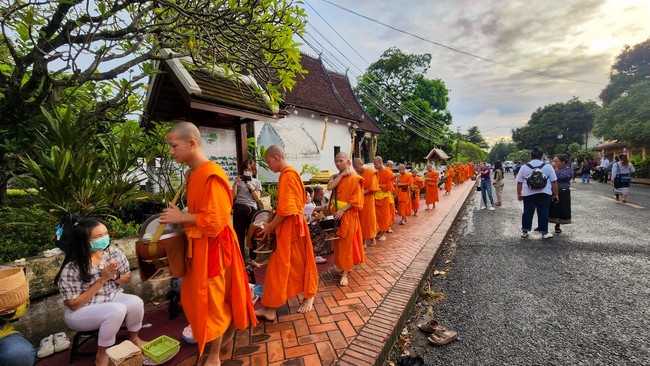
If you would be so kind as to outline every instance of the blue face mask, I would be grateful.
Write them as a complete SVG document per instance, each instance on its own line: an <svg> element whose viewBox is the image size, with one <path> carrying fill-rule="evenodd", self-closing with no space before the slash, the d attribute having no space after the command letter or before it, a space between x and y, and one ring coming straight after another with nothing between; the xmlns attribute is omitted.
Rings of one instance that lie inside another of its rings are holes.
<svg viewBox="0 0 650 366"><path fill-rule="evenodd" d="M91 242L90 241L91 246L91 250L98 251L100 251L106 249L110 243L110 240L108 235L106 235L102 237Z"/></svg>

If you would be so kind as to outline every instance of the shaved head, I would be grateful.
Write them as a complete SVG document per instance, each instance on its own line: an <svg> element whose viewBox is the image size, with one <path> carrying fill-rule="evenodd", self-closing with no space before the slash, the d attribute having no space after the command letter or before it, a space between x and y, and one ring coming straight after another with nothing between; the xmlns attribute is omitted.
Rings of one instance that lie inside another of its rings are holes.
<svg viewBox="0 0 650 366"><path fill-rule="evenodd" d="M200 147L201 144L201 137L200 132L197 126L190 122L183 121L176 124L169 130L168 134L174 134L183 140L188 141L194 139Z"/></svg>
<svg viewBox="0 0 650 366"><path fill-rule="evenodd" d="M382 164L383 162L383 160L381 156L376 156L375 158L374 156L373 162L376 163Z"/></svg>
<svg viewBox="0 0 650 366"><path fill-rule="evenodd" d="M339 157L344 159L349 160L349 155L345 152L340 152L336 154L335 158L339 158Z"/></svg>
<svg viewBox="0 0 650 366"><path fill-rule="evenodd" d="M265 157L273 157L273 156L277 157L281 159L285 159L285 153L282 147L278 145L273 145L268 148L267 149L265 153Z"/></svg>
<svg viewBox="0 0 650 366"><path fill-rule="evenodd" d="M392 160L388 160L386 163L386 167L387 166L391 168L394 166L394 162Z"/></svg>
<svg viewBox="0 0 650 366"><path fill-rule="evenodd" d="M362 160L363 159L357 158L356 157L353 161L353 165L355 166L359 165L363 165L364 164Z"/></svg>

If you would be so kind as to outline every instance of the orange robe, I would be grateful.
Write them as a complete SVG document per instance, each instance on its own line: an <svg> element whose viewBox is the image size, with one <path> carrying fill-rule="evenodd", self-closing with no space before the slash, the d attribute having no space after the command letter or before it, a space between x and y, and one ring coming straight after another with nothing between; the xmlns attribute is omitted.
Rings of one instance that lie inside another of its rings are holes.
<svg viewBox="0 0 650 366"><path fill-rule="evenodd" d="M375 195L376 218L379 231L389 231L393 221L392 218L394 214L394 206L390 204L394 183L395 175L389 168L385 168L377 173L379 190Z"/></svg>
<svg viewBox="0 0 650 366"><path fill-rule="evenodd" d="M357 174L354 173L345 177L338 183L332 196L336 198L339 202L345 202L353 207L346 211L341 218L340 226L337 231L339 239L334 241L334 262L337 267L342 270L348 271L354 269L354 264L365 262L366 259L363 247L363 236L359 216L359 212L363 207L364 203L363 186L363 178Z"/></svg>
<svg viewBox="0 0 650 366"><path fill-rule="evenodd" d="M406 173L399 176L399 183L406 184L406 185L397 187L398 205L398 214L403 218L411 215L411 194L410 189L413 183L413 177L410 173Z"/></svg>
<svg viewBox="0 0 650 366"><path fill-rule="evenodd" d="M187 202L189 213L195 214L195 224L185 224L185 232L188 238L187 259L187 272L183 279L181 290L181 301L184 312L192 328L194 338L198 343L199 351L202 355L206 343L221 337L232 322L239 329L246 329L251 323L254 327L257 323L252 303L245 266L234 230L230 222L230 216L233 200L228 178L222 168L210 161L202 164L189 176L187 188Z"/></svg>
<svg viewBox="0 0 650 366"><path fill-rule="evenodd" d="M450 192L452 187L453 180L455 175L454 168L449 167L446 172L447 174L447 179L446 179L444 187L447 192Z"/></svg>
<svg viewBox="0 0 650 366"><path fill-rule="evenodd" d="M265 307L276 308L285 304L288 299L304 292L304 298L310 298L316 295L318 287L318 274L314 256L312 243L307 222L303 214L306 198L305 189L299 174L295 168L288 166L281 171L278 183L276 215L285 216L284 220L275 228L276 240L276 247L269 260L264 283L264 289L261 302Z"/></svg>
<svg viewBox="0 0 650 366"><path fill-rule="evenodd" d="M413 192L411 203L411 206L413 210L418 210L420 205L420 194L421 190L424 186L424 180L418 176L417 176L413 178L412 190Z"/></svg>
<svg viewBox="0 0 650 366"><path fill-rule="evenodd" d="M427 178L425 185L426 185L426 205L434 204L439 201L438 190L439 173L435 170L433 170L424 177Z"/></svg>
<svg viewBox="0 0 650 366"><path fill-rule="evenodd" d="M378 229L377 224L375 202L375 193L379 191L379 188L376 170L370 168L366 168L363 173L363 192L368 191L370 193L364 193L363 207L359 213L359 217L361 224L363 239L373 239L377 234Z"/></svg>

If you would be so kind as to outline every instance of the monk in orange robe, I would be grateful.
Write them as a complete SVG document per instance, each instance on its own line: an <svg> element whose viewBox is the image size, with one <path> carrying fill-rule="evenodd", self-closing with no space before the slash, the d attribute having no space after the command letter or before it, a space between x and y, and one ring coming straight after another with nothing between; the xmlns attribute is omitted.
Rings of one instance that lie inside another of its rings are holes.
<svg viewBox="0 0 650 366"><path fill-rule="evenodd" d="M378 240L381 241L387 240L385 235L390 229L393 221L391 219L391 209L394 213L394 207L391 207L390 203L395 179L395 174L383 164L383 160L380 156L376 156L373 160L374 167L377 171L377 176L379 188L379 191L375 193L375 200L376 216L378 231Z"/></svg>
<svg viewBox="0 0 650 366"><path fill-rule="evenodd" d="M334 260L335 266L341 273L340 286L348 286L348 273L353 269L355 264L365 262L365 257L361 224L359 217L359 213L364 204L363 178L349 169L351 164L348 154L340 151L335 158L335 164L340 173L331 178L327 187L332 192L330 204L334 206L334 218L341 221L337 233L338 239L334 241Z"/></svg>
<svg viewBox="0 0 650 366"><path fill-rule="evenodd" d="M353 162L353 167L358 174L362 176L363 180L363 194L364 192L363 208L359 211L359 215L364 243L370 246L374 245L378 230L376 216L375 197L375 193L379 191L379 187L378 183L377 174L374 169L364 167L363 160L356 158Z"/></svg>
<svg viewBox="0 0 650 366"><path fill-rule="evenodd" d="M444 186L446 195L447 194L449 194L452 188L452 185L455 174L454 169L452 166L448 166L447 170L446 171L446 180Z"/></svg>
<svg viewBox="0 0 650 366"><path fill-rule="evenodd" d="M271 222L264 225L261 236L267 239L274 231L276 236L276 247L269 260L264 283L264 289L261 301L263 308L256 310L257 316L273 322L277 315L275 309L285 304L288 299L303 293L303 300L298 310L299 314L313 310L313 303L318 287L318 274L308 225L303 212L306 201L305 189L298 171L286 163L284 150L279 145L272 145L266 150L265 159L273 172L280 173L278 182L277 201L277 208Z"/></svg>
<svg viewBox="0 0 650 366"><path fill-rule="evenodd" d="M425 177L426 195L426 206L425 210L430 210L429 206L432 205L432 208L435 208L435 203L439 201L438 190L439 173L435 170L431 164L427 164L426 169L427 173Z"/></svg>
<svg viewBox="0 0 650 366"><path fill-rule="evenodd" d="M404 164L400 164L398 167L399 174L398 176L397 187L398 213L401 218L400 225L404 225L407 221L407 217L411 215L411 187L413 183L413 178L411 174L406 171Z"/></svg>
<svg viewBox="0 0 650 366"><path fill-rule="evenodd" d="M230 221L230 214L233 202L232 194L227 176L221 167L207 158L201 148L201 138L199 130L193 123L181 122L172 127L166 137L170 148L170 153L177 162L187 164L190 168L187 187L187 200L188 212L184 213L177 207L170 203L160 216L160 223L183 224L188 240L186 264L187 270L181 290L181 302L186 316L191 326L194 339L198 342L199 354L202 356L206 342L212 342L205 365L220 365L219 353L222 343L231 339L235 328L244 329L257 323L254 313L244 262L239 247L236 235Z"/></svg>
<svg viewBox="0 0 650 366"><path fill-rule="evenodd" d="M396 177L391 188L391 194L389 197L389 203L391 207L390 214L391 212L391 225L396 219L396 211L397 213L396 204L397 204L396 199L397 194L396 191ZM389 160L386 163L386 168L391 170L390 171L394 173L395 166L393 161ZM391 233L393 232L390 227L386 233Z"/></svg>
<svg viewBox="0 0 650 366"><path fill-rule="evenodd" d="M413 183L411 187L412 192L411 197L411 207L413 211L413 216L418 216L418 210L420 206L420 193L422 188L424 188L424 181L419 175L419 173L414 167L411 172L413 179Z"/></svg>

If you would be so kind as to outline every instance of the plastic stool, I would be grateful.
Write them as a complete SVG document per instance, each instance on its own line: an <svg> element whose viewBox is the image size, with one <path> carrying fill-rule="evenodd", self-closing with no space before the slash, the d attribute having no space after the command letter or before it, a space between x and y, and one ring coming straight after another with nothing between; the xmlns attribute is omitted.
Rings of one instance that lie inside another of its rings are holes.
<svg viewBox="0 0 650 366"><path fill-rule="evenodd" d="M98 335L99 329L88 331L77 331L74 336L72 341L70 355L69 359L69 363L73 363L75 361L80 357L85 357L92 356L96 355L97 351L85 352L79 351L79 348L89 341L93 339L97 339ZM124 325L119 330L125 330L127 329Z"/></svg>

